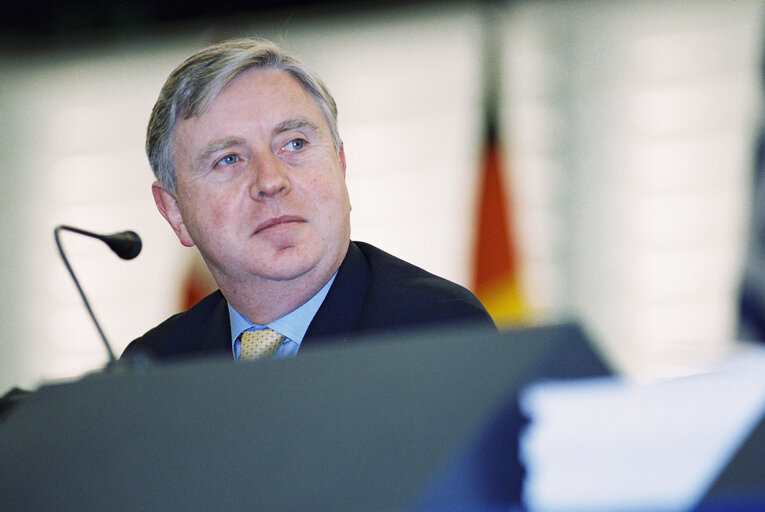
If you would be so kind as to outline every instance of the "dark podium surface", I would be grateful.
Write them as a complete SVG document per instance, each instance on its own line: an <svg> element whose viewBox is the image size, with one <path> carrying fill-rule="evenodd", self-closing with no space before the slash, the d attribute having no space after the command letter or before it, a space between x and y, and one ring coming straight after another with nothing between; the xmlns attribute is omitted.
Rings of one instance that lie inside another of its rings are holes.
<svg viewBox="0 0 765 512"><path fill-rule="evenodd" d="M765 417L761 417L758 424L749 435L708 490L697 509L696 512L749 511L760 511L765 510Z"/></svg>
<svg viewBox="0 0 765 512"><path fill-rule="evenodd" d="M516 457L518 432L524 423L517 409L517 393L528 383L547 378L577 378L608 373L577 326L566 324L495 333L448 330L401 334L302 354L295 359L246 363L212 360L93 374L75 382L45 386L27 396L0 421L0 509L45 511L258 510L356 511L506 509L519 501L522 472Z"/></svg>

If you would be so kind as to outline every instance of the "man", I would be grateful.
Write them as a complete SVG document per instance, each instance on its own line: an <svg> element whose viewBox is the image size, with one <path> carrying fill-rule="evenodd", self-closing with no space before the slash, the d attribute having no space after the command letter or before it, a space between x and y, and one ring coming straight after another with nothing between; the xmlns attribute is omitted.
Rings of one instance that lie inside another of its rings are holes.
<svg viewBox="0 0 765 512"><path fill-rule="evenodd" d="M157 180L152 187L155 203L184 246L196 246L220 289L185 312L175 315L130 344L124 354L145 351L163 360L194 356L228 354L236 359L262 356L254 345L264 345L265 356L286 357L326 339L345 341L363 334L449 322L468 322L494 329L493 321L475 296L465 289L396 258L368 244L350 241L350 203L345 181L346 161L337 126L337 106L321 80L304 64L269 41L239 40L213 45L190 57L170 75L152 112L147 133L146 151Z"/></svg>

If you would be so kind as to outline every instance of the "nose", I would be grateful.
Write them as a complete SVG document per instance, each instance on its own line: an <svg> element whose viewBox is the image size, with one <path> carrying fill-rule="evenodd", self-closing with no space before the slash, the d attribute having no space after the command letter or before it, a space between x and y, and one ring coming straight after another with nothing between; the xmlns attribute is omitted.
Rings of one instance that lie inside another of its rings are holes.
<svg viewBox="0 0 765 512"><path fill-rule="evenodd" d="M290 180L283 167L284 163L279 160L275 155L268 155L256 160L254 169L255 177L251 184L250 193L253 199L259 199L269 197L274 197L287 192L290 187Z"/></svg>

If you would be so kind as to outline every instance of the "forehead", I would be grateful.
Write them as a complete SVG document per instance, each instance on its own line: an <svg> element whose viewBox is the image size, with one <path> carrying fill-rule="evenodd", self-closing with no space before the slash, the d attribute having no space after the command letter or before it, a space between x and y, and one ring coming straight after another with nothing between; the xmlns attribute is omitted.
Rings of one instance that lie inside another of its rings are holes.
<svg viewBox="0 0 765 512"><path fill-rule="evenodd" d="M173 136L175 148L180 149L188 144L194 145L203 139L227 136L232 137L243 136L242 131L260 129L267 133L278 126L297 118L310 119L320 130L328 130L328 124L317 101L294 76L284 70L258 69L251 69L236 77L214 97L205 110L194 116L179 120L175 127Z"/></svg>
<svg viewBox="0 0 765 512"><path fill-rule="evenodd" d="M321 107L315 97L302 85L300 81L289 72L283 70L254 68L243 72L234 78L210 100L205 109L192 117L202 117L212 110L225 109L233 104L237 106L233 110L238 110L243 107L261 106L265 108L278 106L282 103L299 107L307 107L311 110L321 111Z"/></svg>

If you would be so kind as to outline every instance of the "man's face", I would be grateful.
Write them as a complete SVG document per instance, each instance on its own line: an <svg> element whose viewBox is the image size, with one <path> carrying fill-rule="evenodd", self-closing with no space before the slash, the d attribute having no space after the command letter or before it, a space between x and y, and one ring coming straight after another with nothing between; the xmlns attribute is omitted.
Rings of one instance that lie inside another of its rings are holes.
<svg viewBox="0 0 765 512"><path fill-rule="evenodd" d="M177 178L177 189L174 195L155 183L153 190L157 206L173 228L184 246L197 245L219 287L234 286L253 280L287 281L306 276L326 281L343 260L350 236L350 204L345 181L345 160L343 151L334 149L327 123L317 103L288 72L273 70L251 70L233 80L214 100L202 115L177 122L174 134L174 160Z"/></svg>

